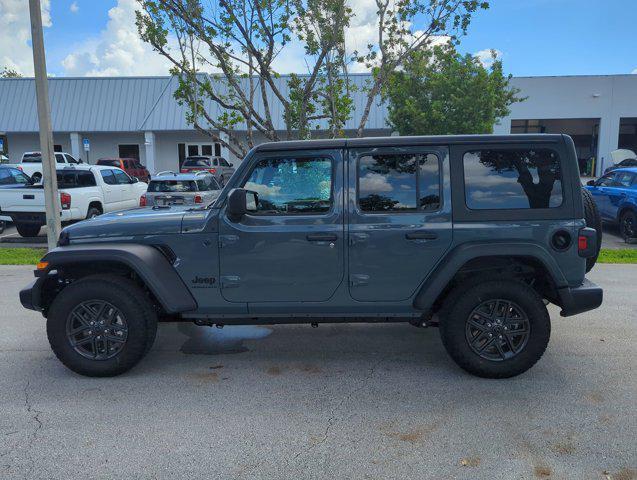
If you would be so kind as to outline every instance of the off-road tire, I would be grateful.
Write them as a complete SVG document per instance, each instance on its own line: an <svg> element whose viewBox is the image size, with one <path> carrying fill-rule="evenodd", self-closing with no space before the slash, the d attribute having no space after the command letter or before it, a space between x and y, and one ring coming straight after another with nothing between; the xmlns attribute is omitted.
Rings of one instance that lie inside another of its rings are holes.
<svg viewBox="0 0 637 480"><path fill-rule="evenodd" d="M64 365L78 374L94 377L105 377L119 375L131 369L143 358L150 349L155 339L157 328L157 315L146 293L137 285L129 279L113 275L94 275L79 280L64 288L54 300L48 312L47 325L47 335L53 352ZM115 356L107 359L97 360L84 357L74 349L67 335L67 320L74 308L82 303L91 300L105 301L119 309L126 319L128 332L126 342Z"/></svg>
<svg viewBox="0 0 637 480"><path fill-rule="evenodd" d="M588 227L595 229L597 233L597 243L594 257L586 258L586 272L588 272L592 269L596 262L602 245L602 220L591 193L587 189L582 189L582 198L584 209L584 214L587 228Z"/></svg>
<svg viewBox="0 0 637 480"><path fill-rule="evenodd" d="M515 279L505 280L486 280L480 279L459 284L447 298L447 303L441 312L439 329L443 344L448 353L461 368L474 375L486 378L508 378L521 374L533 366L542 356L548 344L550 336L550 317L542 299L533 288ZM530 330L525 344L518 353L510 358L498 361L483 358L472 350L466 336L466 324L473 311L485 301L500 299L512 302L521 309L528 319Z"/></svg>
<svg viewBox="0 0 637 480"><path fill-rule="evenodd" d="M627 210L621 214L619 221L620 233L625 242L629 242L634 241L637 237L637 213L632 210ZM626 223L630 221L630 224Z"/></svg>
<svg viewBox="0 0 637 480"><path fill-rule="evenodd" d="M20 236L28 238L35 237L39 234L41 229L41 225L25 223L16 223L15 225L18 232Z"/></svg>

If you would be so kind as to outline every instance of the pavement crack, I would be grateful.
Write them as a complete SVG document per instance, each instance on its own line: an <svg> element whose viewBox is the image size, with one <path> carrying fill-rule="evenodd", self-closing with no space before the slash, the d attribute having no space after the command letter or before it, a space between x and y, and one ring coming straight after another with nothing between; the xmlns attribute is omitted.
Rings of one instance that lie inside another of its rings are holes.
<svg viewBox="0 0 637 480"><path fill-rule="evenodd" d="M327 421L327 425L321 438L307 447L294 454L292 458L295 460L301 456L309 453L317 447L325 443L328 439L330 431L336 423L338 418L337 413L342 409L344 405L348 404L353 396L363 390L368 385L368 381L372 379L375 374L376 370L387 358L382 358L372 365L369 369L367 374L359 386L351 390L339 403L332 411L330 416Z"/></svg>
<svg viewBox="0 0 637 480"><path fill-rule="evenodd" d="M43 423L40 419L40 417L44 412L37 410L33 405L30 399L29 392L30 383L28 380L23 390L24 394L24 399L25 407L31 418L33 420L36 422L36 427L30 435L29 448L31 448L37 439L38 433L43 428Z"/></svg>

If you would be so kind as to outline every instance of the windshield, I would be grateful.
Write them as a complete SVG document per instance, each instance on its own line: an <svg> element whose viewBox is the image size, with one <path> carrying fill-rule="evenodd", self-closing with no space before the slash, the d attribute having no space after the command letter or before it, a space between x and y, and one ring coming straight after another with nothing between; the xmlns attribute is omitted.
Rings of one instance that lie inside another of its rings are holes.
<svg viewBox="0 0 637 480"><path fill-rule="evenodd" d="M162 192L166 193L175 192L193 192L197 191L197 189L195 181L185 180L162 180L160 181L154 180L150 182L148 188L148 192Z"/></svg>

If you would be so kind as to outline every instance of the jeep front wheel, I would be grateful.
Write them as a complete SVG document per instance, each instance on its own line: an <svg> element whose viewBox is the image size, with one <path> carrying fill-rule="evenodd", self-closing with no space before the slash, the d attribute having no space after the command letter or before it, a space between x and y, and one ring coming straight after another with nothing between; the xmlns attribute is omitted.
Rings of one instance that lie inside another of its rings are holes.
<svg viewBox="0 0 637 480"><path fill-rule="evenodd" d="M507 281L495 280L475 284L456 287L462 289L462 295L450 295L454 302L445 309L445 314L440 323L440 332L443 343L447 351L457 364L468 372L481 377L492 378L506 378L518 375L529 369L540 359L546 348L550 337L550 318L541 297L529 286L515 280Z"/></svg>
<svg viewBox="0 0 637 480"><path fill-rule="evenodd" d="M133 282L125 278L109 275L96 275L81 279L64 288L54 300L49 311L47 321L47 333L52 349L60 361L70 369L82 375L100 377L117 375L125 372L137 364L147 352L154 341L157 327L157 319L156 314L145 292Z"/></svg>

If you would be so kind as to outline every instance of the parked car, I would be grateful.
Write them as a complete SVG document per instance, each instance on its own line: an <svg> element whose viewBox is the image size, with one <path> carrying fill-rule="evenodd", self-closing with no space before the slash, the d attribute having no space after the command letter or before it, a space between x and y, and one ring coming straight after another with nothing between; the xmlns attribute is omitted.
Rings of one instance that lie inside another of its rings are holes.
<svg viewBox="0 0 637 480"><path fill-rule="evenodd" d="M151 349L159 321L191 321L201 325L390 321L439 326L443 345L460 366L475 375L494 378L510 377L526 371L541 357L549 341L551 323L545 301L559 305L563 317L595 309L602 303L602 290L584 277L598 255L600 232L590 227L600 220L581 186L574 143L567 135L498 136L391 137L269 143L254 147L214 203L206 208L176 205L129 210L68 226L60 234L59 247L44 255L32 283L20 292L21 305L47 316L47 333L54 353L68 368L87 376L109 376L128 371Z"/></svg>
<svg viewBox="0 0 637 480"><path fill-rule="evenodd" d="M136 177L141 181L147 183L150 179L149 171L137 159L131 158L101 158L97 160L96 165L116 167L122 169L131 177Z"/></svg>
<svg viewBox="0 0 637 480"><path fill-rule="evenodd" d="M619 168L604 175L597 180L589 181L586 188L592 195L603 221L618 223L621 236L628 242L637 238L637 167L631 168Z"/></svg>
<svg viewBox="0 0 637 480"><path fill-rule="evenodd" d="M137 207L141 196L145 193L147 185L129 176L120 169L102 166L77 165L57 169L57 176L61 214L61 221L65 223L95 217L103 213ZM15 224L19 234L25 237L37 236L41 228L45 223L45 204L43 187L40 183L9 189L0 189L0 215L9 216Z"/></svg>
<svg viewBox="0 0 637 480"><path fill-rule="evenodd" d="M164 171L152 177L147 192L141 197L140 206L183 205L209 205L217 198L220 192L221 188L213 175L205 171L201 171L193 173L181 174L170 171Z"/></svg>
<svg viewBox="0 0 637 480"><path fill-rule="evenodd" d="M23 187L27 185L31 185L33 183L29 176L16 168L5 165L0 165L0 189L10 189ZM4 232L5 222L11 221L11 218L7 216L0 216L0 233Z"/></svg>
<svg viewBox="0 0 637 480"><path fill-rule="evenodd" d="M214 175L222 187L228 181L235 171L233 164L228 163L226 159L222 157L198 156L188 156L185 160L180 169L181 173L195 172L204 170Z"/></svg>
<svg viewBox="0 0 637 480"><path fill-rule="evenodd" d="M34 151L36 152L25 152L22 156L21 163L10 165L28 174L35 183L40 183L42 178L42 159L41 152ZM55 152L54 154L57 166L72 165L82 164L82 160L77 160L70 154L63 152Z"/></svg>
<svg viewBox="0 0 637 480"><path fill-rule="evenodd" d="M631 150L625 149L619 149L611 152L611 159L613 164L605 169L604 173L607 173L619 168L637 167L637 154Z"/></svg>

